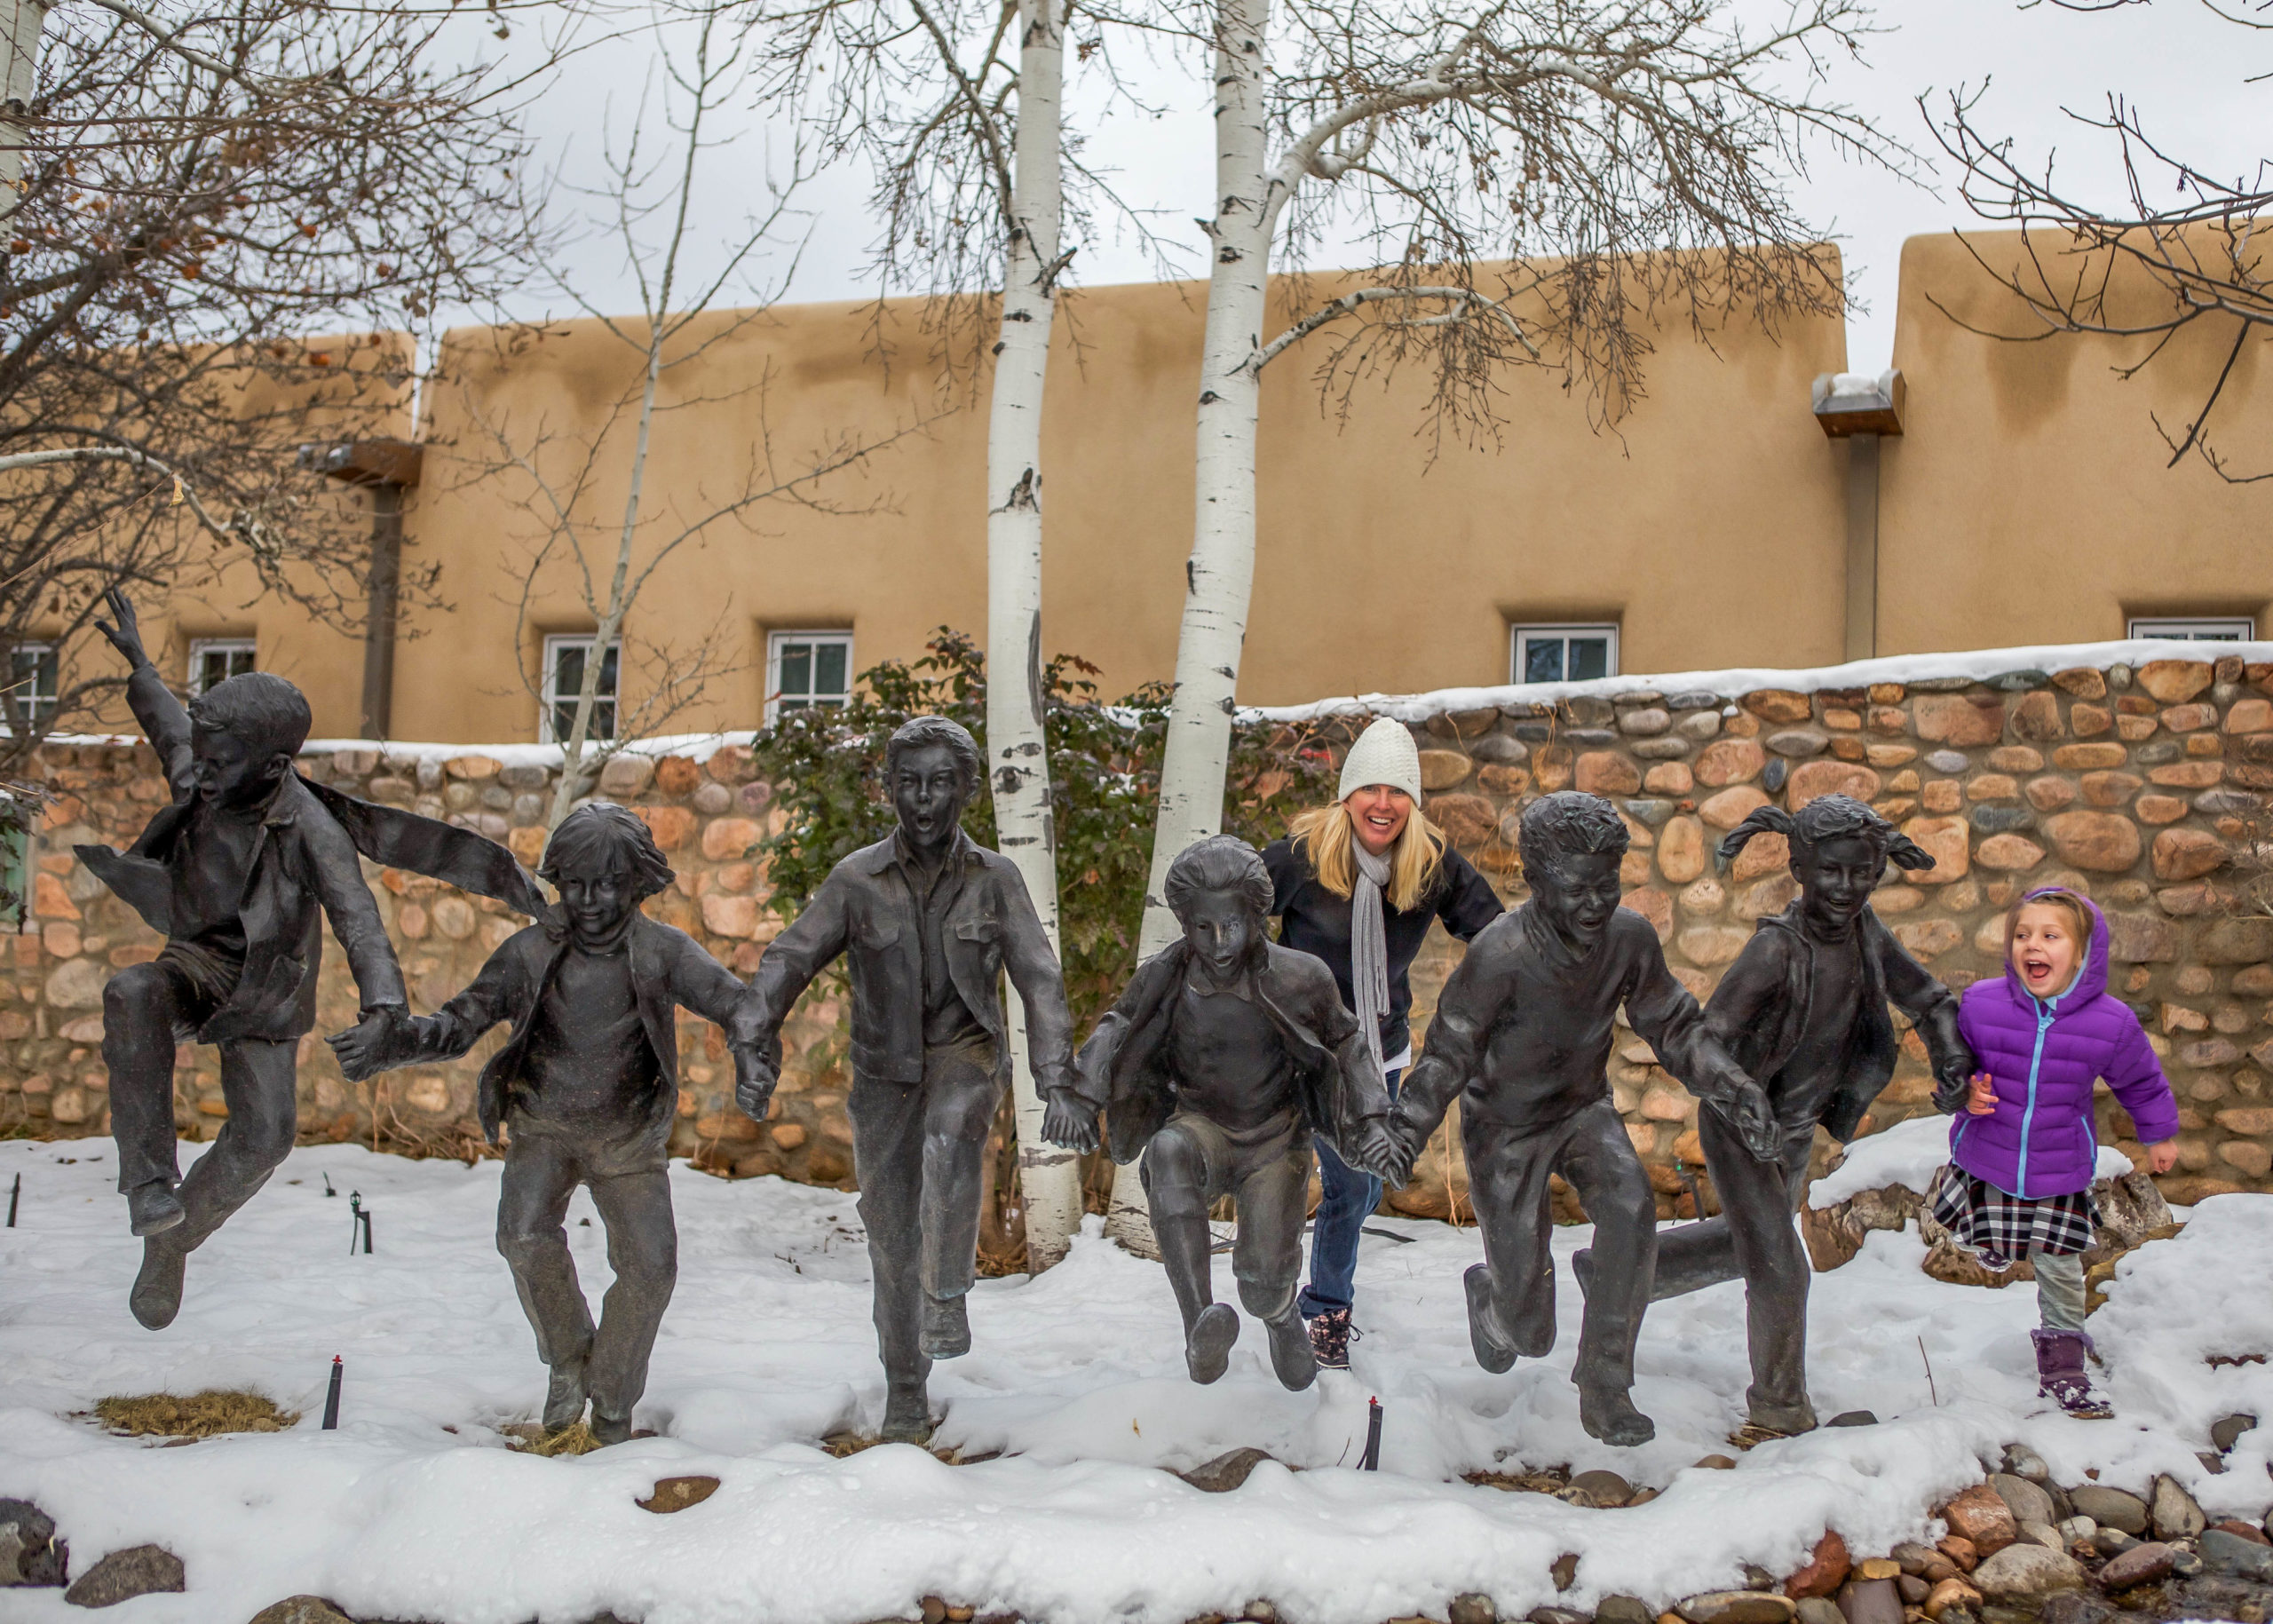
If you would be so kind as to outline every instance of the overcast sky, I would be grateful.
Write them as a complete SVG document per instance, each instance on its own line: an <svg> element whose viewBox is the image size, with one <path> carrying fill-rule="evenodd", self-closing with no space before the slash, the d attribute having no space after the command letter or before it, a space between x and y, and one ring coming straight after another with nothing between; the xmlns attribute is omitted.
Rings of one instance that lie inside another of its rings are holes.
<svg viewBox="0 0 2273 1624"><path fill-rule="evenodd" d="M1928 184L1916 186L1822 152L1794 186L1805 214L1841 244L1857 309L1849 321L1849 368L1875 372L1891 360L1898 254L1904 238L1972 223L1934 143L1918 98L1944 107L1952 89L1987 85L1976 115L1982 128L2008 131L2036 164L2056 153L2060 175L2079 191L2112 200L2113 153L2104 139L2076 125L2063 109L2101 115L2112 91L2135 102L2150 136L2212 172L2238 177L2273 147L2273 84L2246 84L2248 75L2273 71L2273 32L2252 32L2217 20L2199 0L2159 0L2095 15L2010 0L1884 0L1863 63L1833 62L1826 95L1861 112L1921 154ZM1094 123L1089 159L1114 172L1124 195L1157 206L1162 232L1187 247L1187 274L1200 271L1193 217L1207 214L1212 179L1207 85L1176 62L1136 65L1161 116L1120 114ZM533 126L548 158L569 181L598 178L604 119L623 124L637 101L643 41L620 41L574 60L534 108ZM872 290L860 273L874 233L859 175L836 175L801 194L809 234L789 297L804 299L848 298ZM746 111L733 121L738 139L707 159L700 194L712 244L726 235L786 133ZM575 250L569 263L579 285L601 304L622 309L638 304L620 249L598 237ZM1157 271L1134 241L1109 234L1082 245L1076 280L1090 286L1152 278ZM558 298L532 283L519 315L562 309ZM1777 14L1776 0L1738 0L1748 13ZM1084 91L1077 80L1070 98L1078 109Z"/></svg>

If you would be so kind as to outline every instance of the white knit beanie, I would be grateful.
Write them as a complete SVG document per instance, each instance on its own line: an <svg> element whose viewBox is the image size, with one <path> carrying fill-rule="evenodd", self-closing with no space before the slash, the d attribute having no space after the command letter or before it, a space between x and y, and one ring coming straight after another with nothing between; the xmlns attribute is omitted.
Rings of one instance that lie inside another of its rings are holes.
<svg viewBox="0 0 2273 1624"><path fill-rule="evenodd" d="M1350 747L1342 772L1336 800L1346 800L1353 792L1371 785L1385 785L1403 791L1417 804L1423 798L1419 749L1406 726L1393 718L1382 717L1374 721Z"/></svg>

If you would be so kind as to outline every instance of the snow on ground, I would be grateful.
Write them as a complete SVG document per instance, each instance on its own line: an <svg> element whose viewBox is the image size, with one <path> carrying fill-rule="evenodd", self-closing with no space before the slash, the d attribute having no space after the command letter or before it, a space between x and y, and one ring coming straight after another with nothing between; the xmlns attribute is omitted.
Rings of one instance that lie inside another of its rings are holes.
<svg viewBox="0 0 2273 1624"><path fill-rule="evenodd" d="M1837 1168L1809 1186L1809 1206L1817 1209L1826 1208L1865 1191L1899 1184L1922 1195L1928 1192L1934 1173L1949 1161L1950 1118L1936 1114L1906 1120L1852 1144ZM2130 1159L2111 1146L2101 1145L2096 1155L2095 1177L2103 1181L2134 1171Z"/></svg>
<svg viewBox="0 0 2273 1624"><path fill-rule="evenodd" d="M835 1624L911 1614L923 1594L1068 1624L1168 1624L1266 1596L1299 1624L1372 1624L1485 1590L1508 1617L1556 1598L1548 1569L1559 1552L1580 1555L1572 1604L1623 1591L1654 1602L1737 1581L1746 1561L1788 1573L1829 1525L1863 1555L1927 1532L1926 1508L1976 1477L2005 1441L2025 1439L2070 1483L2096 1466L2103 1482L2138 1489L2167 1470L2215 1513L2260 1513L2273 1497L2265 1430L2245 1435L2219 1477L2196 1461L2210 1421L2237 1409L2273 1416L2273 1367L2206 1365L2206 1356L2273 1351L2273 1197L2215 1197L2181 1236L2129 1257L2094 1326L2121 1420L2071 1422L2033 1397L2033 1293L1950 1287L1921 1274L1916 1232L1871 1234L1855 1262L1815 1281L1810 1316L1813 1398L1824 1414L1867 1406L1883 1422L1760 1446L1730 1472L1694 1468L1741 1420L1746 1380L1741 1288L1731 1284L1652 1308L1642 1334L1636 1398L1659 1426L1652 1445L1612 1451L1581 1432L1568 1376L1580 1303L1566 1260L1589 1232L1556 1232L1563 1335L1553 1355L1494 1378L1471 1363L1459 1276L1481 1253L1475 1231L1376 1217L1362 1254L1356 1371L1287 1395L1267 1374L1260 1326L1247 1320L1228 1377L1209 1390L1189 1384L1165 1276L1091 1232L1048 1275L980 1282L972 1304L975 1351L934 1372L940 1445L1001 1457L960 1467L900 1446L834 1460L816 1440L878 1422L883 1397L853 1198L769 1179L726 1183L673 1166L682 1264L638 1422L663 1435L567 1461L511 1453L495 1428L534 1414L544 1378L492 1237L499 1164L404 1161L345 1146L298 1149L267 1189L193 1259L185 1310L167 1332L141 1331L124 1302L138 1260L103 1141L0 1144L0 1186L23 1174L20 1226L0 1232L0 1493L33 1498L56 1517L80 1571L110 1549L159 1541L186 1558L190 1590L127 1604L120 1624L233 1624L288 1594L322 1593L360 1615L489 1624L583 1620L604 1608L650 1624ZM71 1417L102 1395L250 1386L309 1415L295 1430L154 1448ZM1665 1492L1647 1507L1599 1511L1461 1482L1469 1470L1606 1466ZM1303 1470L1267 1464L1232 1494L1204 1495L1166 1472L1247 1444ZM708 1502L665 1517L634 1506L661 1475L721 1477ZM589 1292L605 1287L604 1236L581 1193L568 1231ZM5 1616L31 1624L72 1618L57 1591L13 1591ZM1382 1471L1355 1471L1369 1392L1386 1406ZM332 1354L346 1359L342 1429L316 1429ZM350 1255L349 1190L374 1211L376 1255Z"/></svg>

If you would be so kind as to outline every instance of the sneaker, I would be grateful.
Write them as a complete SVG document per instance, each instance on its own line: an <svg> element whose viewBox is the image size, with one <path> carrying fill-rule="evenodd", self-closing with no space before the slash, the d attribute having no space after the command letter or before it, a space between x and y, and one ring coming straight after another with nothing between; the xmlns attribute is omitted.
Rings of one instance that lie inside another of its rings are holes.
<svg viewBox="0 0 2273 1624"><path fill-rule="evenodd" d="M1355 1334L1351 1322L1351 1310L1346 1307L1327 1310L1307 1320L1307 1328L1317 1364L1320 1369L1343 1371L1350 1369L1349 1345Z"/></svg>

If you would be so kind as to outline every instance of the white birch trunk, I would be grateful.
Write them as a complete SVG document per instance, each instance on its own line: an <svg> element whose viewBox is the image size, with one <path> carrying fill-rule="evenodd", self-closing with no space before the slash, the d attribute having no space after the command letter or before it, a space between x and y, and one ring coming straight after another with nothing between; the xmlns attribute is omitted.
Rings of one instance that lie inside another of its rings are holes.
<svg viewBox="0 0 2273 1624"><path fill-rule="evenodd" d="M0 219L11 215L20 204L23 148L28 136L25 128L4 115L6 102L30 103L36 88L40 39L48 6L44 0L0 0Z"/></svg>
<svg viewBox="0 0 2273 1624"><path fill-rule="evenodd" d="M1216 22L1216 217L1197 418L1195 520L1140 945L1142 957L1156 953L1177 935L1177 923L1160 899L1169 865L1188 844L1220 831L1232 717L1252 584L1255 532L1255 459L1260 374L1256 363L1264 319L1271 232L1276 211L1269 166L1263 76L1269 0L1222 0ZM1130 1168L1116 1177L1106 1232L1129 1249L1157 1256L1139 1179Z"/></svg>
<svg viewBox="0 0 2273 1624"><path fill-rule="evenodd" d="M988 682L986 726L998 850L1017 865L1055 953L1060 941L1055 840L1042 711L1040 622L1042 553L1041 448L1043 400L1053 322L1062 205L1061 99L1064 36L1057 0L1020 0L1021 52L1011 210L988 432ZM1013 989L1009 1004L1019 1173L1030 1269L1038 1273L1064 1257L1083 1215L1078 1157L1041 1139L1044 1107L1029 1063L1024 1010Z"/></svg>

